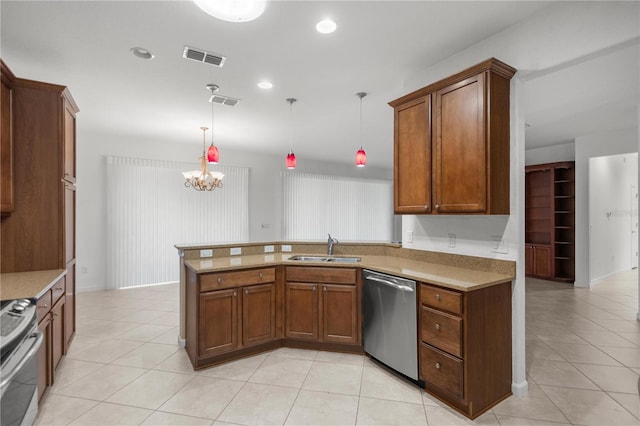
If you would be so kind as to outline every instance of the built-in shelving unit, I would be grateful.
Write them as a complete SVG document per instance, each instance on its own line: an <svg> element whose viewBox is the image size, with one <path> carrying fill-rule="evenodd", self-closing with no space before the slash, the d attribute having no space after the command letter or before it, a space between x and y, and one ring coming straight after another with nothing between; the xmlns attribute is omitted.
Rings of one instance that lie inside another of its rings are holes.
<svg viewBox="0 0 640 426"><path fill-rule="evenodd" d="M575 277L575 175L574 162L562 162L536 165L526 167L525 204L525 238L526 274L529 276L566 282L573 282Z"/></svg>

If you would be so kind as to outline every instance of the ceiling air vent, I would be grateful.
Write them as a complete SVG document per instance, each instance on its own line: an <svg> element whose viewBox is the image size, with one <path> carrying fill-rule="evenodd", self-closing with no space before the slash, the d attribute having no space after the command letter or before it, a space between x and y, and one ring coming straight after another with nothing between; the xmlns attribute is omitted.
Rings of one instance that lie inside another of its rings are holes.
<svg viewBox="0 0 640 426"><path fill-rule="evenodd" d="M223 67L226 57L199 49L193 48L185 45L183 52L183 58L193 60L198 62L205 63L219 67Z"/></svg>
<svg viewBox="0 0 640 426"><path fill-rule="evenodd" d="M217 104L225 105L234 107L238 105L240 101L240 99L233 98L224 96L222 95L215 94L210 97L209 102L211 102Z"/></svg>

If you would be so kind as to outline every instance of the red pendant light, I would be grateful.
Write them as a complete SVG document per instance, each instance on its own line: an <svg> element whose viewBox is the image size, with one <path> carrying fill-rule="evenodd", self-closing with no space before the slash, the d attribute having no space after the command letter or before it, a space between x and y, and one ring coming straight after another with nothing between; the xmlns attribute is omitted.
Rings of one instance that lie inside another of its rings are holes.
<svg viewBox="0 0 640 426"><path fill-rule="evenodd" d="M361 168L366 166L366 162L367 158L366 153L362 146L362 98L368 94L365 92L360 92L355 95L358 96L360 100L360 115L359 130L360 148L357 152L355 158L355 162L356 166Z"/></svg>
<svg viewBox="0 0 640 426"><path fill-rule="evenodd" d="M208 163L213 164L217 164L219 161L219 152L218 148L214 145L212 140L210 147L208 148L207 155L207 159Z"/></svg>
<svg viewBox="0 0 640 426"><path fill-rule="evenodd" d="M286 157L286 165L287 169L295 169L296 165L296 157L294 153L290 150Z"/></svg>
<svg viewBox="0 0 640 426"><path fill-rule="evenodd" d="M286 157L286 168L289 169L295 169L296 165L296 157L291 148L290 149L290 150ZM288 98L285 100L289 103L290 107L290 113L291 129L293 128L292 111L292 104L298 100L294 98ZM291 138L293 142L293 131Z"/></svg>
<svg viewBox="0 0 640 426"><path fill-rule="evenodd" d="M211 143L208 149L207 154L207 162L211 164L218 164L220 155L218 147L214 145L214 106L213 97L215 92L219 90L219 86L212 84L207 84L207 89L211 91L211 96L210 100L211 106L211 117L212 115L211 124Z"/></svg>
<svg viewBox="0 0 640 426"><path fill-rule="evenodd" d="M366 165L366 159L367 161L366 153L361 146L359 150L357 151L355 159L356 167L365 167Z"/></svg>

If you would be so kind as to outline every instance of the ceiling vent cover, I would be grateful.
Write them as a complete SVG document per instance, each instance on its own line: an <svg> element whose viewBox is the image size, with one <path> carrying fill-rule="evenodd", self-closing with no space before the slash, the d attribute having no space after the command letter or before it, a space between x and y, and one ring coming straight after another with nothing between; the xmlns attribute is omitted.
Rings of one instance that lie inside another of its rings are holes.
<svg viewBox="0 0 640 426"><path fill-rule="evenodd" d="M217 104L225 105L234 107L238 105L240 101L240 99L233 98L222 95L215 94L210 97L209 102L211 102Z"/></svg>
<svg viewBox="0 0 640 426"><path fill-rule="evenodd" d="M193 60L195 61L212 65L222 68L227 58L224 56L204 51L204 50L193 48L194 47L185 46L183 52L183 58Z"/></svg>

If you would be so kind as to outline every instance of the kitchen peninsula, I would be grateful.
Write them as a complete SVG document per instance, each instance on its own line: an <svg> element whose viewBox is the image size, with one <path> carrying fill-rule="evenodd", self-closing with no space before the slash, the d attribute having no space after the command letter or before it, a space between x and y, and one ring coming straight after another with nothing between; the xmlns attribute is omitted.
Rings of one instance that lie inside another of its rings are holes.
<svg viewBox="0 0 640 426"><path fill-rule="evenodd" d="M511 282L515 276L515 262L500 260L406 249L397 244L363 243L340 243L333 257L358 256L359 262L328 262L324 260L293 260L294 255L317 255L326 253L326 243L271 242L227 245L177 245L181 264L181 336L192 364L197 369L283 346L363 353L361 325L368 319L362 316L362 269L367 269L417 281L417 305L419 383L428 392L473 419L511 394Z"/></svg>

